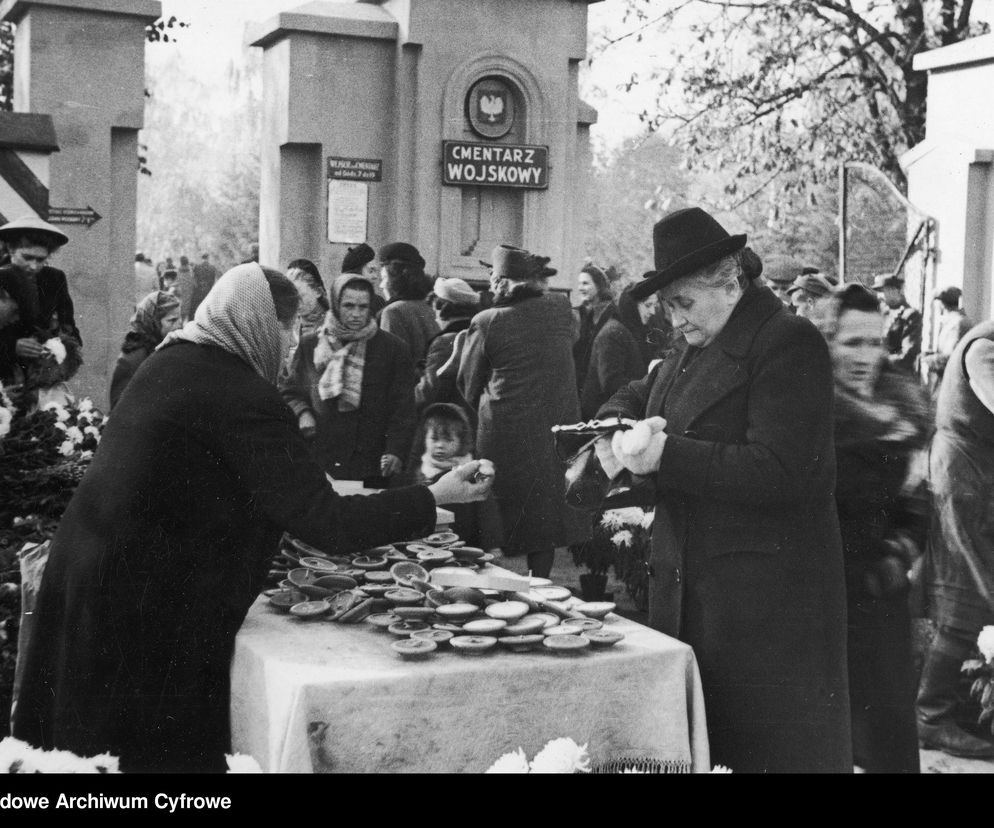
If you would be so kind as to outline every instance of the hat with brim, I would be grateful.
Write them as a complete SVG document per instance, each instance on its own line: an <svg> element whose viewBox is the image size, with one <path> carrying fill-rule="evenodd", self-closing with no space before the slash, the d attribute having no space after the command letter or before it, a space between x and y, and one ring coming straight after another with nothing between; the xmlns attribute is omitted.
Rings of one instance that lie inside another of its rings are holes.
<svg viewBox="0 0 994 828"><path fill-rule="evenodd" d="M902 287L904 282L901 277L888 274L880 274L875 276L872 285L872 289L876 291L882 290L886 287Z"/></svg>
<svg viewBox="0 0 994 828"><path fill-rule="evenodd" d="M69 237L53 225L34 215L21 217L0 226L0 241L16 243L26 232L34 234L40 233L50 236L55 246L60 247L68 243Z"/></svg>
<svg viewBox="0 0 994 828"><path fill-rule="evenodd" d="M799 291L804 291L814 296L821 297L830 293L833 288L832 284L821 274L815 273L811 274L798 276L787 290L787 293L791 295Z"/></svg>
<svg viewBox="0 0 994 828"><path fill-rule="evenodd" d="M633 290L632 296L638 301L678 280L741 250L745 246L747 238L745 234L731 235L711 216L701 208L693 207L672 212L656 223L653 229L653 238L655 267Z"/></svg>
<svg viewBox="0 0 994 828"><path fill-rule="evenodd" d="M540 278L549 278L557 274L558 270L545 265L542 269L540 274ZM493 269L493 264L484 260L480 259L479 263L484 267L491 270Z"/></svg>
<svg viewBox="0 0 994 828"><path fill-rule="evenodd" d="M513 281L525 281L531 279L542 279L554 275L557 271L547 266L550 258L534 254L527 250L509 245L499 245L493 249L492 263L485 265L491 268L495 276Z"/></svg>

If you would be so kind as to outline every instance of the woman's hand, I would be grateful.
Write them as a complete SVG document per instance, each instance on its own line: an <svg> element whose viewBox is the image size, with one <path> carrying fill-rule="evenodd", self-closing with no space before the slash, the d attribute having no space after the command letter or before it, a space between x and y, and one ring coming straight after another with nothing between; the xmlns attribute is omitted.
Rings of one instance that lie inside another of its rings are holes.
<svg viewBox="0 0 994 828"><path fill-rule="evenodd" d="M17 356L23 359L37 359L43 356L45 351L43 345L33 338L28 337L16 340L15 351Z"/></svg>
<svg viewBox="0 0 994 828"><path fill-rule="evenodd" d="M651 475L658 471L662 453L667 437L665 430L666 422L664 418L656 416L639 422L629 430L614 432L611 444L613 453L618 463L634 474L643 475Z"/></svg>
<svg viewBox="0 0 994 828"><path fill-rule="evenodd" d="M380 460L380 466L381 474L385 477L390 477L400 472L403 465L397 456L390 454L384 454Z"/></svg>
<svg viewBox="0 0 994 828"><path fill-rule="evenodd" d="M428 487L434 497L436 504L441 505L481 501L489 495L493 481L492 465L488 466L488 461L473 460L449 471Z"/></svg>
<svg viewBox="0 0 994 828"><path fill-rule="evenodd" d="M316 433L317 427L316 419L313 413L309 411L303 411L298 418L298 424L302 436L309 439L314 437Z"/></svg>

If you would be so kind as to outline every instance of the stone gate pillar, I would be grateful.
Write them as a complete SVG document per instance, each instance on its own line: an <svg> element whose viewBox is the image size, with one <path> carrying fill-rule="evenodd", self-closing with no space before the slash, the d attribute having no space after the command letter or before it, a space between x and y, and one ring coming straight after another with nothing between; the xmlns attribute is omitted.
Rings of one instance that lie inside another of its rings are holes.
<svg viewBox="0 0 994 828"><path fill-rule="evenodd" d="M49 220L69 235L71 241L52 258L52 264L66 272L84 345L84 364L71 386L75 394L92 396L96 405L106 410L109 379L133 309L133 267L136 239L136 222L138 131L143 126L145 25L161 16L161 4L150 0L4 0L0 5L0 19L16 24L15 49L14 108L16 112L45 113L52 117L59 146L50 163Z"/></svg>

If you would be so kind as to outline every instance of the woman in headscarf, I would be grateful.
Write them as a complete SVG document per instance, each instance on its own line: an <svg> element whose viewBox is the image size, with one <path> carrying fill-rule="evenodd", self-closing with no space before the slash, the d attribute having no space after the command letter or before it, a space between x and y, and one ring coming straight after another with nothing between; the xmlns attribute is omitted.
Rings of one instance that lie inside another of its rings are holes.
<svg viewBox="0 0 994 828"><path fill-rule="evenodd" d="M13 722L13 736L39 748L68 750L85 757L110 752L125 772L224 772L230 747L229 674L236 633L260 590L283 531L326 551L344 553L423 533L435 524L436 504L483 499L489 486L468 481L480 468L475 461L455 469L430 486L413 486L369 496L339 497L311 456L293 415L276 392L275 381L295 334L299 298L285 276L254 263L237 266L220 278L189 324L170 335L137 373L104 430L99 448L60 522L42 579Z"/></svg>
<svg viewBox="0 0 994 828"><path fill-rule="evenodd" d="M163 291L154 291L143 298L138 304L130 322L130 329L126 335L110 382L110 409L114 407L138 368L168 334L181 326L180 298Z"/></svg>
<svg viewBox="0 0 994 828"><path fill-rule="evenodd" d="M403 469L417 425L414 396L415 374L410 352L405 342L381 329L370 312L373 292L370 280L355 274L341 274L332 285L332 306L320 330L302 337L289 366L288 375L280 381L282 395L297 416L302 434L312 440L314 454L327 472L337 479L364 480L373 488L382 488Z"/></svg>
<svg viewBox="0 0 994 828"><path fill-rule="evenodd" d="M743 235L731 235L700 207L670 213L654 226L655 272L638 287L636 298L658 291L676 330L684 337L676 351L642 379L620 390L597 414L638 419L638 425L595 444L606 473L612 479L624 469L649 478L656 491L650 567L649 625L692 645L701 671L712 761L738 772L853 772L846 674L845 586L840 535L833 495L835 480L832 410L832 370L827 344L810 321L791 315L769 288L755 283L763 267Z"/></svg>
<svg viewBox="0 0 994 828"><path fill-rule="evenodd" d="M314 263L307 259L295 259L288 264L286 275L296 286L301 299L300 316L300 336L304 336L320 328L330 307L326 290L320 272Z"/></svg>
<svg viewBox="0 0 994 828"><path fill-rule="evenodd" d="M515 247L501 245L495 249L492 263L491 288L495 297L494 306L478 313L471 322L462 351L456 382L466 402L478 412L477 457L491 459L498 471L496 494L505 531L505 555L526 555L528 567L536 577L548 577L554 561L555 548L580 543L590 537L590 516L566 505L563 494L565 465L556 452L552 425L578 422L579 406L571 352L571 311L566 297L547 292L548 259Z"/></svg>
<svg viewBox="0 0 994 828"><path fill-rule="evenodd" d="M835 380L834 422L837 477L835 495L843 544L847 589L849 691L855 764L868 773L919 773L919 758L914 705L914 678L909 601L909 571L923 546L926 515L923 500L908 483L916 453L925 445L928 432L928 405L918 380L890 366L883 342L883 317L876 294L858 283L850 283L821 299L817 323L829 344Z"/></svg>

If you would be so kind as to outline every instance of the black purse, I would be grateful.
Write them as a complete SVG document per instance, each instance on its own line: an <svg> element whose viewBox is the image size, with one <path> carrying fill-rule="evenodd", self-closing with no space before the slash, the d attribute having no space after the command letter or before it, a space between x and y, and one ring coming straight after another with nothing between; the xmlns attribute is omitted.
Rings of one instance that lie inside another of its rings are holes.
<svg viewBox="0 0 994 828"><path fill-rule="evenodd" d="M636 506L650 507L655 505L656 495L653 479L648 476L636 475L623 468L614 478L608 478L596 455L595 445L598 440L617 431L631 428L637 421L619 417L552 427L558 454L565 464L565 501L570 507L589 512L599 512L610 509Z"/></svg>

